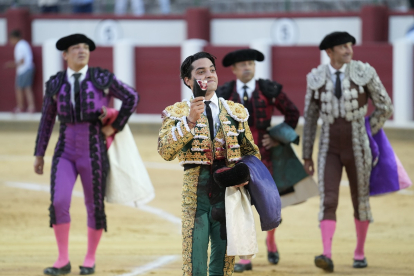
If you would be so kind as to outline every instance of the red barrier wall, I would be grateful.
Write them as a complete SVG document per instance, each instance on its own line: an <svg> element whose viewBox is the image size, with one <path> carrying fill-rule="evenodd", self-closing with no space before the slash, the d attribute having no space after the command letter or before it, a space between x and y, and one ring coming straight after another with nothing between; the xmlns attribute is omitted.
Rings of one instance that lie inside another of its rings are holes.
<svg viewBox="0 0 414 276"><path fill-rule="evenodd" d="M232 67L227 67L227 68L222 65L222 61L225 55L230 52L233 51L246 48L246 47L223 46L219 47L210 45L208 45L204 47L204 51L205 51L213 55L217 58L216 63L216 68L218 77L219 85L220 86L229 81L234 80L236 79L234 74L232 73L231 68Z"/></svg>
<svg viewBox="0 0 414 276"><path fill-rule="evenodd" d="M392 69L393 57L393 48L391 44L385 43L377 43L373 44L365 44L362 46L355 46L353 60L359 60L363 62L367 62L375 68L382 82L390 97L392 98L393 93L392 89L393 75Z"/></svg>
<svg viewBox="0 0 414 276"><path fill-rule="evenodd" d="M318 48L313 46L307 47L272 47L272 75L274 80L283 85L283 90L299 109L301 115L303 114L304 104L304 99L306 91L306 76L309 71L320 64L320 52ZM275 114L280 115L280 111L276 111Z"/></svg>
<svg viewBox="0 0 414 276"><path fill-rule="evenodd" d="M284 86L283 90L296 105L303 116L304 106L304 98L306 91L306 76L311 70L320 64L320 53L317 47L273 47L272 52L273 74L273 79L280 83ZM376 43L374 44L366 44L362 46L355 46L353 59L367 62L375 68L382 82L390 97L392 98L392 46L387 43L380 44ZM374 109L370 103L369 113ZM274 114L278 115L281 114L277 112Z"/></svg>
<svg viewBox="0 0 414 276"><path fill-rule="evenodd" d="M98 46L90 55L89 66L94 67L100 67L108 70L112 72L113 72L113 48L111 47L106 47Z"/></svg>
<svg viewBox="0 0 414 276"><path fill-rule="evenodd" d="M392 65L393 61L393 49L391 44L385 43L377 43L373 44L365 44L362 46L355 46L353 60L359 60L363 62L367 62L376 69L378 75L391 99L392 99L393 95L392 85L393 79ZM371 101L369 101L368 115L374 110L374 108Z"/></svg>
<svg viewBox="0 0 414 276"><path fill-rule="evenodd" d="M155 114L159 114L169 105L181 100L180 59L180 47L135 47L136 88L140 97L140 102L137 108L137 113Z"/></svg>
<svg viewBox="0 0 414 276"><path fill-rule="evenodd" d="M43 90L44 86L43 81L42 60L42 48L40 47L32 47L33 55L33 61L35 65L35 72L33 86L32 86L34 94L36 105L36 111L41 111L43 100Z"/></svg>
<svg viewBox="0 0 414 276"><path fill-rule="evenodd" d="M0 98L2 99L0 102L0 112L11 112L16 105L15 92L15 75L16 77L15 69L7 69L3 66L5 62L14 59L13 52L14 46L6 45L8 46L0 46ZM32 86L34 94L36 106L36 111L40 112L41 110L43 98L43 89L44 87L42 69L42 51L41 47L32 47L33 55L33 61L35 65L35 72L33 86ZM108 69L112 71L113 70L112 47L100 47L91 53L89 66L100 67Z"/></svg>
<svg viewBox="0 0 414 276"><path fill-rule="evenodd" d="M8 61L13 60L13 47L9 46L2 46L0 49L0 94L1 92L0 109L2 111L10 111L16 106L14 81L15 79L15 69L8 69L4 68L4 63Z"/></svg>
<svg viewBox="0 0 414 276"><path fill-rule="evenodd" d="M4 68L4 63L13 59L14 61L13 46L8 45L6 46L0 46L0 99L0 111L7 112L11 112L16 105L15 90L15 82L16 72L15 68ZM35 72L33 84L32 88L33 88L36 106L36 110L39 111L41 110L42 100L42 53L40 47L32 47L34 61L35 67Z"/></svg>
<svg viewBox="0 0 414 276"><path fill-rule="evenodd" d="M160 114L165 107L181 100L180 59L180 47L136 47L135 51L136 75L136 88L140 96L141 101L137 109L137 113L146 114ZM306 75L313 68L318 66L320 62L319 49L313 47L272 47L272 78L284 86L283 90L297 106L302 114L304 106L304 98L306 90ZM391 98L392 96L392 46L386 43L382 44L377 43L354 47L354 59L370 63L376 70ZM0 111L10 111L16 106L14 91L15 69L4 69L2 65L13 57L13 46L2 46L0 50L0 100ZM216 65L220 85L235 78L230 68L224 68L221 63L224 56L229 52L244 47L218 47L207 45L204 50L211 53L217 57ZM36 68L35 78L33 86L38 112L41 108L43 88L42 77L42 55L40 47L33 47L34 60ZM113 71L112 47L98 47L91 55L89 66L98 66Z"/></svg>

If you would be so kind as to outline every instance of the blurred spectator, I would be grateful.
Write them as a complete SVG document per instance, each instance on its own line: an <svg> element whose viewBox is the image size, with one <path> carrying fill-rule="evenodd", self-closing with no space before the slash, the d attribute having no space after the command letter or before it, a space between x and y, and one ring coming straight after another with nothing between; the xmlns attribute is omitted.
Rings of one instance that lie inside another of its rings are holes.
<svg viewBox="0 0 414 276"><path fill-rule="evenodd" d="M131 6L133 14L137 16L141 16L145 14L145 5L143 0L131 0ZM116 0L115 5L115 14L119 15L123 15L126 14L128 4L128 0ZM160 10L162 14L169 14L170 12L170 0L158 0L160 6Z"/></svg>
<svg viewBox="0 0 414 276"><path fill-rule="evenodd" d="M409 0L409 9L414 9L414 0Z"/></svg>
<svg viewBox="0 0 414 276"><path fill-rule="evenodd" d="M33 79L34 71L33 56L31 48L28 42L22 38L21 32L18 30L13 30L9 35L9 42L16 47L14 47L14 61L10 61L5 64L5 68L16 68L16 81L15 85L16 99L17 105L14 109L15 113L23 112L24 108L24 96L26 97L27 105L27 112L32 113L35 111L35 106L33 93L32 88Z"/></svg>
<svg viewBox="0 0 414 276"><path fill-rule="evenodd" d="M408 30L406 34L406 38L407 38L413 42L414 42L414 25L411 25L411 26Z"/></svg>
<svg viewBox="0 0 414 276"><path fill-rule="evenodd" d="M94 0L70 0L71 5L72 4L74 13L92 13L93 11L93 4Z"/></svg>
<svg viewBox="0 0 414 276"><path fill-rule="evenodd" d="M38 0L38 5L40 8L42 13L58 13L59 11L58 0Z"/></svg>

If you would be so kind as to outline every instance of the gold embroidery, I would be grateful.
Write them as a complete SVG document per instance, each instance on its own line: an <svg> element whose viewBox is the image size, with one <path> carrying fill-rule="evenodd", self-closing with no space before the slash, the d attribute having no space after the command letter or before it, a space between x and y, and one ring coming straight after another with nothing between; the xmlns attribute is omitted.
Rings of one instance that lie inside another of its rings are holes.
<svg viewBox="0 0 414 276"><path fill-rule="evenodd" d="M251 132L249 127L247 123L248 122L244 122L245 136L247 139L253 143L254 143L254 139ZM241 123L240 125L242 125Z"/></svg>
<svg viewBox="0 0 414 276"><path fill-rule="evenodd" d="M221 127L218 132L214 141L215 157L215 159L225 159L227 155L226 151L226 147L223 130ZM220 142L221 141L223 142Z"/></svg>
<svg viewBox="0 0 414 276"><path fill-rule="evenodd" d="M173 136L172 129L177 125L177 121L172 119L166 118L163 122L162 126L160 130L159 135L158 152L165 160L169 161L174 160L184 146L191 140L193 135L189 132L183 126L181 129L183 134L182 138L175 129L174 134L176 136Z"/></svg>
<svg viewBox="0 0 414 276"><path fill-rule="evenodd" d="M184 116L188 116L190 108L189 107L186 102L182 101L184 102L178 102L171 106L169 106L164 110L167 111L170 116L167 117L172 117L172 119L181 118Z"/></svg>
<svg viewBox="0 0 414 276"><path fill-rule="evenodd" d="M178 157L181 164L211 164L214 159L221 159L225 158L232 163L240 159L243 155L250 154L259 156L250 131L246 122L236 122L224 107L220 100L220 112L219 116L221 125L216 136L219 140L224 142L224 144L215 140L211 141L209 133L208 122L206 116L202 115L198 121L195 130L195 137L181 124L180 129L183 136L181 136L179 130L174 128L181 120L179 116L187 114L189 109L186 102L180 102L166 108L166 111L171 115L164 120L159 136L160 138L158 151L163 158L167 160L172 160ZM228 104L234 112L243 106L233 103ZM244 129L246 132L237 132L238 129ZM183 149L190 141L190 145ZM245 112L246 118L248 114Z"/></svg>
<svg viewBox="0 0 414 276"><path fill-rule="evenodd" d="M234 269L235 257L233 256L227 256L227 253L225 256L224 262L223 275L225 276L229 276L233 275Z"/></svg>
<svg viewBox="0 0 414 276"><path fill-rule="evenodd" d="M192 276L192 249L193 237L194 223L197 206L197 191L198 179L200 171L200 167L198 166L194 168L189 169L184 172L184 177L182 195L182 239L183 245L182 247L183 265L182 267L184 276Z"/></svg>
<svg viewBox="0 0 414 276"><path fill-rule="evenodd" d="M248 118L249 116L244 106L238 103L235 103L231 101L226 101L228 106L229 106L231 113L238 118L242 120L244 120Z"/></svg>

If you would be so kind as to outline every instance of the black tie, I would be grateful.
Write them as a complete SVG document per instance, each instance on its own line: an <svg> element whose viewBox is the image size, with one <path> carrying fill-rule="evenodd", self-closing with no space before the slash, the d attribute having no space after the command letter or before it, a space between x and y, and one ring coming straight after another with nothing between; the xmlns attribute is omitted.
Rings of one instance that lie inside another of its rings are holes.
<svg viewBox="0 0 414 276"><path fill-rule="evenodd" d="M81 73L74 73L73 75L75 80L74 85L74 87L75 97L78 93L79 95L80 90L80 86L79 79L81 75Z"/></svg>
<svg viewBox="0 0 414 276"><path fill-rule="evenodd" d="M244 85L242 88L244 89L243 98L243 104L246 108L247 107L248 101L248 97L247 90L248 86Z"/></svg>
<svg viewBox="0 0 414 276"><path fill-rule="evenodd" d="M76 121L80 121L81 120L80 115L80 86L79 79L81 75L81 73L74 73L73 75L75 80L74 85L74 90L75 108L75 113Z"/></svg>
<svg viewBox="0 0 414 276"><path fill-rule="evenodd" d="M341 88L341 83L340 76L341 72L339 71L335 72L336 76L337 74L336 80L335 91L335 95L338 99L340 98L342 93Z"/></svg>
<svg viewBox="0 0 414 276"><path fill-rule="evenodd" d="M211 102L212 101L205 101L206 108L206 112L209 125L210 135L211 140L215 139L214 138L214 120L213 122L211 107L209 106Z"/></svg>

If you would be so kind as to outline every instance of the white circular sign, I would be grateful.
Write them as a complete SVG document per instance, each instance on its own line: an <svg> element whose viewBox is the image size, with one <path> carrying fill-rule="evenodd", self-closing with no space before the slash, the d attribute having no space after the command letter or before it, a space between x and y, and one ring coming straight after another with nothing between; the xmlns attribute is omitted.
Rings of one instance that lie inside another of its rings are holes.
<svg viewBox="0 0 414 276"><path fill-rule="evenodd" d="M98 25L96 29L96 36L99 44L104 45L112 45L118 40L122 38L122 37L121 29L118 22L114 20L102 20Z"/></svg>
<svg viewBox="0 0 414 276"><path fill-rule="evenodd" d="M273 42L277 45L293 45L297 44L298 38L299 36L298 29L297 25L294 20L287 18L283 18L276 20L272 27L272 36Z"/></svg>

